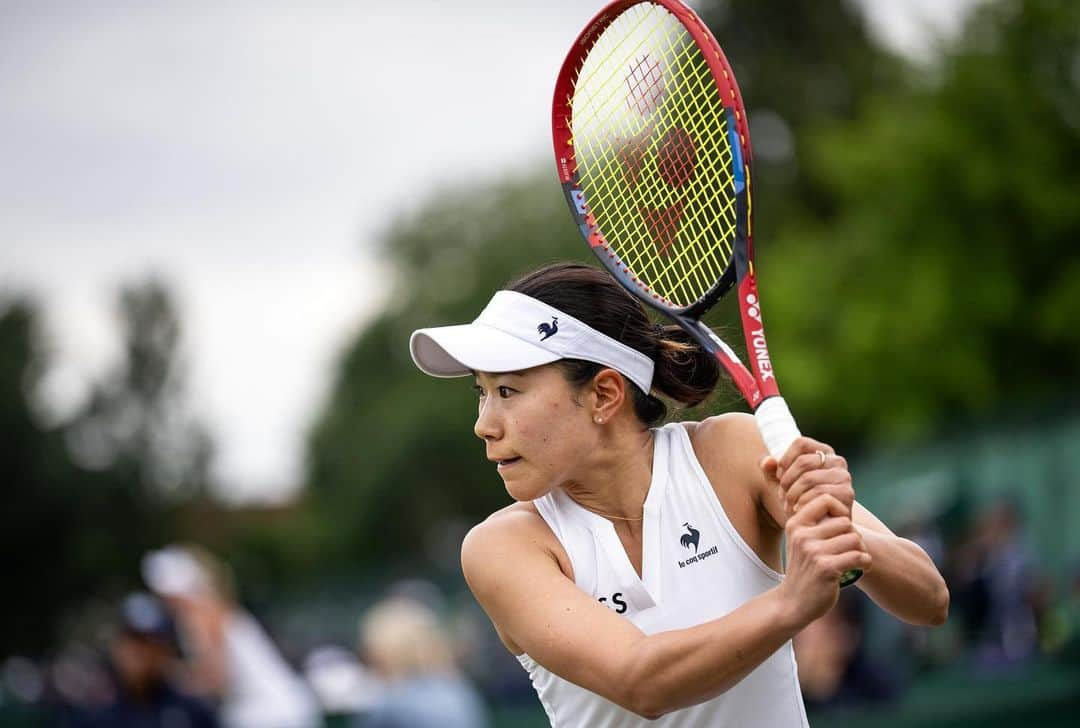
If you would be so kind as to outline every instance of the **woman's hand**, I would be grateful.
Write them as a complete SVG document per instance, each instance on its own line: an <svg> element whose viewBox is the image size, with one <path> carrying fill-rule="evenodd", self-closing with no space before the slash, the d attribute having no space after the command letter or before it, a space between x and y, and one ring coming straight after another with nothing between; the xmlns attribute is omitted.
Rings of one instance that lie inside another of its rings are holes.
<svg viewBox="0 0 1080 728"><path fill-rule="evenodd" d="M773 487L783 508L787 550L787 574L784 585L796 614L807 623L827 612L838 599L840 577L849 569L868 570L872 560L862 536L853 524L854 492L846 461L828 445L807 437L799 437L777 462L773 457L763 458L761 465L768 487Z"/></svg>
<svg viewBox="0 0 1080 728"><path fill-rule="evenodd" d="M868 571L873 563L861 535L855 528L849 516L850 508L828 493L823 493L808 500L785 524L787 550L786 573L784 581L780 587L798 623L805 626L830 610L838 599L841 577L846 571L856 569Z"/></svg>
<svg viewBox="0 0 1080 728"><path fill-rule="evenodd" d="M769 480L775 480L779 488L779 496L789 517L811 500L822 494L831 495L845 506L850 518L854 502L854 492L851 476L844 458L836 454L832 447L808 437L799 437L789 448L781 458L775 470L775 475ZM766 477L770 478L770 471L766 468Z"/></svg>

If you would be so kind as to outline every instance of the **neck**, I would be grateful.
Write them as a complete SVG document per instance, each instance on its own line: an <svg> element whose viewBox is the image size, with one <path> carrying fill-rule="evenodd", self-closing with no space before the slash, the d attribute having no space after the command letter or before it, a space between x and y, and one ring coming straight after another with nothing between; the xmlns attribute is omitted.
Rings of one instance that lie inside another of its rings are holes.
<svg viewBox="0 0 1080 728"><path fill-rule="evenodd" d="M561 486L570 497L587 510L617 522L640 522L652 477L654 439L650 430L642 428L636 420L630 427L614 422L602 429L594 456L578 476Z"/></svg>

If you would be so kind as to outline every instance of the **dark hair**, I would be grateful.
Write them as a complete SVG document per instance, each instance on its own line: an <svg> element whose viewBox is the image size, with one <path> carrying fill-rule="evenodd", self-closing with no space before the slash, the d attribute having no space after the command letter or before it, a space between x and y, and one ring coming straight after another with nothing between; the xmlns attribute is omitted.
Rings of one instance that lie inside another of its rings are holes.
<svg viewBox="0 0 1080 728"><path fill-rule="evenodd" d="M507 289L530 296L558 309L606 335L643 353L655 362L652 389L685 406L696 406L711 394L720 377L720 365L677 325L662 326L651 321L643 304L628 292L607 272L580 263L556 263L529 273L508 285ZM667 415L667 405L660 399L627 380L632 392L635 413L647 425L652 426L662 421ZM597 363L574 359L565 359L558 362L571 383L580 386L587 384L604 366Z"/></svg>

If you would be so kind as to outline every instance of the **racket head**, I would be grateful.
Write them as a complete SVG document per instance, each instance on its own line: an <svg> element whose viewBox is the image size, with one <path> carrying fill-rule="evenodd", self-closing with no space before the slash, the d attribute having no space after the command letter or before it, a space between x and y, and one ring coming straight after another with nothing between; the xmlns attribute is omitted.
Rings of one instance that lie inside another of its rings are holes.
<svg viewBox="0 0 1080 728"><path fill-rule="evenodd" d="M572 216L598 259L630 291L655 308L676 318L698 319L752 269L751 214L751 147L745 111L735 77L715 38L693 11L677 0L616 0L600 11L577 38L561 68L555 88L552 117L557 169Z"/></svg>

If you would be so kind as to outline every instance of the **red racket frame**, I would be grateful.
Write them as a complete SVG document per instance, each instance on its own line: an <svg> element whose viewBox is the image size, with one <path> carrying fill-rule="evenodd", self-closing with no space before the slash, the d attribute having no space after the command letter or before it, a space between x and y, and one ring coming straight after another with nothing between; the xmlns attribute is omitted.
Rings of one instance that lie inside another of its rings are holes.
<svg viewBox="0 0 1080 728"><path fill-rule="evenodd" d="M767 398L780 395L767 349L753 262L751 203L751 147L746 114L734 74L715 37L691 9L677 0L616 0L601 10L577 37L558 75L553 101L552 126L557 171L572 214L582 234L600 261L628 290L648 304L677 321L709 351L713 353L728 372L749 405L755 409ZM585 58L602 32L624 11L639 3L661 6L677 18L690 34L708 63L729 120L736 180L736 230L733 259L724 274L701 299L688 306L678 306L658 294L637 278L610 248L589 209L586 197L578 182L571 124L574 83ZM699 320L735 283L738 289L740 315L750 363L749 370L731 349Z"/></svg>

